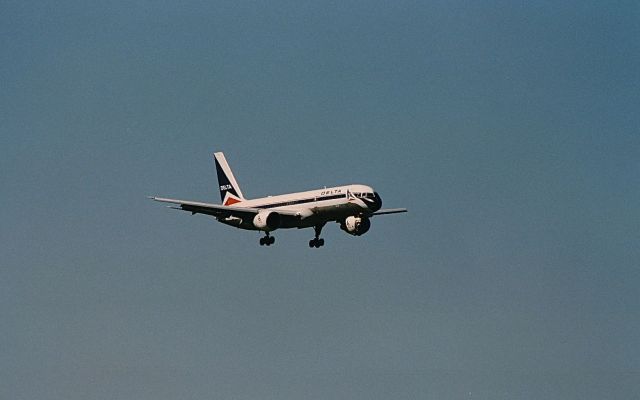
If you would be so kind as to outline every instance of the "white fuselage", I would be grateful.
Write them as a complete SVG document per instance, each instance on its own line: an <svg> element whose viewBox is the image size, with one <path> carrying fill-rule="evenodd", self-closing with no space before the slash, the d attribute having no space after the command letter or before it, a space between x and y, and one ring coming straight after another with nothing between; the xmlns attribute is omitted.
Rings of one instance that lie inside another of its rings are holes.
<svg viewBox="0 0 640 400"><path fill-rule="evenodd" d="M266 212L272 211L276 212L280 211L295 212L301 217L295 221L284 222L279 228L305 228L319 225L329 221L340 221L347 217L356 215L369 216L381 208L381 199L370 186L355 184L343 186L330 187L314 190L241 201L233 204L233 206L262 209ZM246 221L233 217L218 219L223 223L245 229L257 230L252 221Z"/></svg>

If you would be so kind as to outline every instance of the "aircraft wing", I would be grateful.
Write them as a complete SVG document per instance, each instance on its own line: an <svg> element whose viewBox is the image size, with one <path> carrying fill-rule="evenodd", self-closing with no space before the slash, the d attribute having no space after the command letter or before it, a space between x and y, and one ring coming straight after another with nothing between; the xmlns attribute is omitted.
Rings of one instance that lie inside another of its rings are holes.
<svg viewBox="0 0 640 400"><path fill-rule="evenodd" d="M249 217L253 218L262 209L248 207L226 206L215 204L167 198L153 197L148 197L151 199L156 201L174 204L179 206L170 208L178 209L190 212L193 214L199 213L221 218L232 216L239 217L245 219ZM299 218L301 217L300 213L283 210L274 210L280 215Z"/></svg>
<svg viewBox="0 0 640 400"><path fill-rule="evenodd" d="M403 213L409 211L405 208L395 208L393 209L382 209L377 211L372 214L372 216L379 215L392 214L399 213Z"/></svg>

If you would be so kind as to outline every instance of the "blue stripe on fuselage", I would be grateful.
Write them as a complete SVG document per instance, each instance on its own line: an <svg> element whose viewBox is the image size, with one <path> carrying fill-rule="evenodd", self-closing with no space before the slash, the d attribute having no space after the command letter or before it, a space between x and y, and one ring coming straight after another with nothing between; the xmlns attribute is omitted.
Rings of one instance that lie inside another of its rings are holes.
<svg viewBox="0 0 640 400"><path fill-rule="evenodd" d="M316 197L289 201L269 204L254 206L254 208L265 209L295 205L316 202L331 200L342 198L346 198L346 194L341 194L337 195L333 195Z"/></svg>

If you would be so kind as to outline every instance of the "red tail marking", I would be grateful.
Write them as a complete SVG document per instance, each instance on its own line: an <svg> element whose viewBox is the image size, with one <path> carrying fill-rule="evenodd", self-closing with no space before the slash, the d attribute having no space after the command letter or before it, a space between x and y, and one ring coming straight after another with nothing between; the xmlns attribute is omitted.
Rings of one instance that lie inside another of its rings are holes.
<svg viewBox="0 0 640 400"><path fill-rule="evenodd" d="M241 202L241 201L236 199L232 197L228 197L228 198L224 204L225 206L229 206L234 204L237 203Z"/></svg>

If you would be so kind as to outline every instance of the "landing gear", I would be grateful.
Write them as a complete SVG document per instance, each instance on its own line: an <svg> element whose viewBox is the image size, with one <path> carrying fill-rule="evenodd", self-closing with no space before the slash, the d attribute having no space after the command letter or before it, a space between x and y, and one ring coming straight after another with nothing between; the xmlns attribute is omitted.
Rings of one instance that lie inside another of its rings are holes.
<svg viewBox="0 0 640 400"><path fill-rule="evenodd" d="M324 224L320 225L317 225L314 227L315 231L315 238L309 241L309 247L312 248L318 248L324 246L325 240L319 237Z"/></svg>
<svg viewBox="0 0 640 400"><path fill-rule="evenodd" d="M275 237L270 236L268 232L267 232L265 237L260 238L259 242L262 247L264 245L269 246L275 243Z"/></svg>
<svg viewBox="0 0 640 400"><path fill-rule="evenodd" d="M324 239L313 239L309 241L309 247L312 248L314 247L317 248L324 246Z"/></svg>

